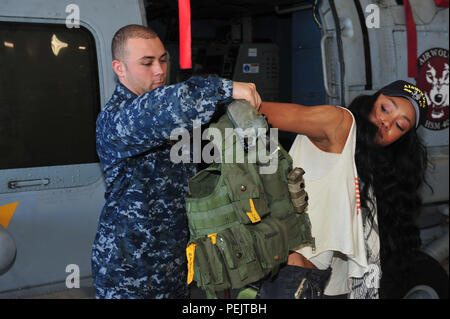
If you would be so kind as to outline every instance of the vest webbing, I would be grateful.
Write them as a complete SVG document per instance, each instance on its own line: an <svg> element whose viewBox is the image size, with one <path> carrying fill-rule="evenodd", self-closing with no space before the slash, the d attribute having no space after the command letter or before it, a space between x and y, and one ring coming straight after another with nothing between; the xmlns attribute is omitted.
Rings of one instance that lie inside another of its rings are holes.
<svg viewBox="0 0 450 319"><path fill-rule="evenodd" d="M206 291L208 298L216 298L216 292L229 288L238 289L257 281L267 276L276 274L280 265L286 262L290 251L304 245L314 245L314 239L311 235L311 226L307 212L295 210L290 197L287 177L292 169L292 160L286 151L278 144L277 159L277 171L272 174L260 174L259 169L264 164L248 163L249 153L244 153L244 163L238 162L235 155L233 163L214 163L189 180L189 195L186 199L186 208L190 233L190 241L187 249L188 265L188 284L193 280ZM219 129L222 134L221 152L223 160L227 146L243 148L237 137L233 143L224 143L230 136L225 135L226 128L234 128L228 115L223 115L216 124L209 126Z"/></svg>

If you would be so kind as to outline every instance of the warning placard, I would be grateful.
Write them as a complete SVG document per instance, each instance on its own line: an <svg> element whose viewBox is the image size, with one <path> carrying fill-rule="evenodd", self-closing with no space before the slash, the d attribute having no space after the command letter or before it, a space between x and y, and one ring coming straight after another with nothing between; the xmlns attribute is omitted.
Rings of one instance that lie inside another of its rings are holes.
<svg viewBox="0 0 450 319"><path fill-rule="evenodd" d="M259 64L257 63L245 63L247 64L243 64L243 73L259 73Z"/></svg>

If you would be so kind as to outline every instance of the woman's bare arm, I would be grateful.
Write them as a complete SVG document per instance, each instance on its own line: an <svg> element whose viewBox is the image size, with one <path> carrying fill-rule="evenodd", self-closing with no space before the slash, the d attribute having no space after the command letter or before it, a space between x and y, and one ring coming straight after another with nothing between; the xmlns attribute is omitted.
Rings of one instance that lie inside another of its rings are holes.
<svg viewBox="0 0 450 319"><path fill-rule="evenodd" d="M308 136L313 143L323 151L335 153L341 153L342 151L353 121L352 117L348 112L341 108L329 105L311 106L304 106L296 104L271 102L262 102L259 111L267 116L269 122L272 126L284 131L288 131L297 133Z"/></svg>

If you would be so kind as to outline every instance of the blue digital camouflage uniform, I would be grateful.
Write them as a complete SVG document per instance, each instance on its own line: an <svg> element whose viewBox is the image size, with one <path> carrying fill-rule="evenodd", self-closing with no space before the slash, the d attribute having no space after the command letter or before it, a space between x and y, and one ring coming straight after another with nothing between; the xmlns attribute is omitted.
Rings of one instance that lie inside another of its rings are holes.
<svg viewBox="0 0 450 319"><path fill-rule="evenodd" d="M96 129L97 149L106 182L105 205L100 216L98 227L92 250L92 272L97 298L188 298L188 288L186 282L187 271L185 250L188 238L188 232L184 198L187 194L187 182L196 172L195 164L173 164L170 159L170 148L167 143L170 138L171 131L176 128L184 128L190 131L193 126L192 119L198 119L205 125L214 113L216 104L220 102L226 103L232 100L232 81L213 77L206 78L194 77L185 82L175 85L161 87L138 97L118 81L112 97L98 116Z"/></svg>

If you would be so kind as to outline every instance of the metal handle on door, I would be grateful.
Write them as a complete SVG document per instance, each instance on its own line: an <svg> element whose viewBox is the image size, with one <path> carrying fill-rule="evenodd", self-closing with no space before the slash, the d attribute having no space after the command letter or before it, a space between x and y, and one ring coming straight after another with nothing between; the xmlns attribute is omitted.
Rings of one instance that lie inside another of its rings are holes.
<svg viewBox="0 0 450 319"><path fill-rule="evenodd" d="M25 187L40 186L45 186L49 184L50 183L50 179L46 178L44 179L27 180L19 181L9 181L8 184L8 188L13 189L21 188Z"/></svg>
<svg viewBox="0 0 450 319"><path fill-rule="evenodd" d="M337 94L332 93L328 85L328 74L326 56L325 45L326 41L328 38L332 38L332 35L328 34L326 34L322 37L321 42L321 49L322 61L323 73L324 85L327 95L333 98L338 98Z"/></svg>

